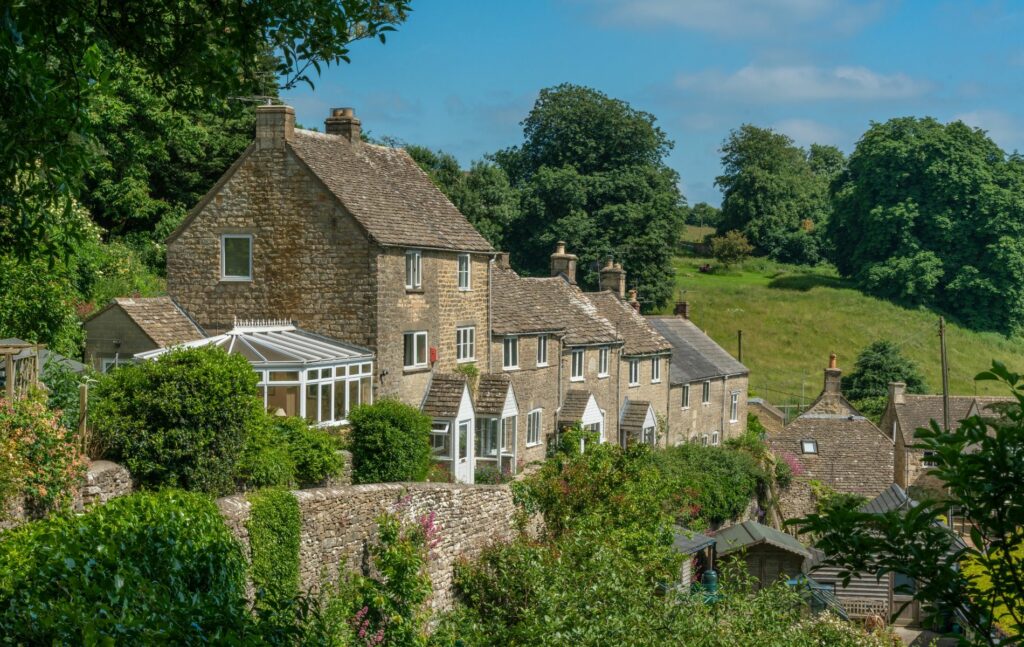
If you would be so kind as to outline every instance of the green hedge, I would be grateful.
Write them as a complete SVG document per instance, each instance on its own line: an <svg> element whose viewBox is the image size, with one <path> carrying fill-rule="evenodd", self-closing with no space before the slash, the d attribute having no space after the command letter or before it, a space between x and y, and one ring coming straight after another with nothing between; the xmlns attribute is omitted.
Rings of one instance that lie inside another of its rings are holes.
<svg viewBox="0 0 1024 647"><path fill-rule="evenodd" d="M250 573L258 598L276 602L296 597L299 591L299 556L301 515L298 503L291 491L277 489L267 489L250 494L248 498L251 504L250 516L246 523L249 534L251 556Z"/></svg>
<svg viewBox="0 0 1024 647"><path fill-rule="evenodd" d="M123 464L141 484L154 487L169 486L220 494L233 492L235 465L246 438L264 419L262 399L257 396L257 376L243 356L228 354L217 346L172 351L155 360L120 367L104 376L98 384L91 416L97 432L108 445L113 458Z"/></svg>
<svg viewBox="0 0 1024 647"><path fill-rule="evenodd" d="M349 416L351 427L351 450L353 457L353 483L365 483L412 481L424 481L432 465L430 438L431 419L415 408L395 400L385 399L370 405L362 405L353 409Z"/></svg>
<svg viewBox="0 0 1024 647"><path fill-rule="evenodd" d="M140 493L116 499L81 516L55 516L6 532L0 541L0 642L18 644L170 644L240 641L252 625L244 599L245 562L238 544L224 523L214 502L202 495L167 489L158 493Z"/></svg>
<svg viewBox="0 0 1024 647"><path fill-rule="evenodd" d="M339 474L343 466L339 454L340 440L326 431L310 426L300 418L280 418L266 416L262 424L256 425L247 439L237 462L235 476L237 480L249 487L294 486L307 486L319 484L328 477Z"/></svg>

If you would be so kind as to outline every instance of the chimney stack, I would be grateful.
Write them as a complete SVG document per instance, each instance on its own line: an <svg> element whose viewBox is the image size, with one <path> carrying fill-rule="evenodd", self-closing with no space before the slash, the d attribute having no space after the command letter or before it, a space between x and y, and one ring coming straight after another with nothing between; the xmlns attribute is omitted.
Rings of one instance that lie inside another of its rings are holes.
<svg viewBox="0 0 1024 647"><path fill-rule="evenodd" d="M637 290L632 288L629 292L629 304L636 312L640 313L640 304L637 297Z"/></svg>
<svg viewBox="0 0 1024 647"><path fill-rule="evenodd" d="M283 148L286 141L294 137L295 113L292 107L284 105L261 105L256 108L256 145L262 149L270 149Z"/></svg>
<svg viewBox="0 0 1024 647"><path fill-rule="evenodd" d="M829 366L825 371L824 393L832 395L841 395L841 378L842 372L837 366L837 357L834 352L830 354Z"/></svg>
<svg viewBox="0 0 1024 647"><path fill-rule="evenodd" d="M689 303L686 301L682 301L675 304L674 314L685 319L689 320Z"/></svg>
<svg viewBox="0 0 1024 647"><path fill-rule="evenodd" d="M556 250L550 257L550 262L551 276L557 276L564 275L567 281L571 284L576 285L576 264L578 259L576 255L566 252L566 243L563 241L558 241L556 245Z"/></svg>
<svg viewBox="0 0 1024 647"><path fill-rule="evenodd" d="M510 252L499 252L496 259L496 265L501 268L506 269L510 269Z"/></svg>
<svg viewBox="0 0 1024 647"><path fill-rule="evenodd" d="M906 384L902 382L891 382L888 384L889 400L895 404L904 404L905 400Z"/></svg>
<svg viewBox="0 0 1024 647"><path fill-rule="evenodd" d="M354 114L354 109L349 107L344 108L333 108L330 115L325 121L325 130L327 134L344 136L350 143L357 144L361 142L361 121Z"/></svg>
<svg viewBox="0 0 1024 647"><path fill-rule="evenodd" d="M600 271L600 285L601 289L613 292L621 299L625 299L625 288L626 284L625 273L620 264L608 259L603 267Z"/></svg>

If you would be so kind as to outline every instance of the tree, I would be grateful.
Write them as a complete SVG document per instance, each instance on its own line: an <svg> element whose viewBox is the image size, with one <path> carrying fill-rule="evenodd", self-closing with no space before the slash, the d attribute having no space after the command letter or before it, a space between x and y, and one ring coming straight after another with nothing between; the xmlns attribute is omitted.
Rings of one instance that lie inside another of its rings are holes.
<svg viewBox="0 0 1024 647"><path fill-rule="evenodd" d="M936 466L931 471L949 494L946 502L922 501L916 505L882 514L866 513L853 504L842 504L795 521L797 527L818 537L817 547L825 553L828 563L842 568L845 576L902 574L917 582L913 597L924 604L930 616L947 621L955 609L974 635L973 644L1019 644L1024 616L1024 500L1019 485L1024 477L1024 385L1021 376L1007 370L1000 362L993 362L992 370L979 374L976 379L1002 381L1010 388L1014 401L1001 409L963 420L957 429L946 431L933 421L930 427L917 430L918 449L929 451ZM960 540L947 525L945 515L955 509L970 530L970 543ZM1004 641L994 637L996 626L1011 637Z"/></svg>
<svg viewBox="0 0 1024 647"><path fill-rule="evenodd" d="M722 264L728 266L740 262L749 257L753 250L753 247L742 233L736 230L732 230L721 236L711 238L710 243L712 256Z"/></svg>
<svg viewBox="0 0 1024 647"><path fill-rule="evenodd" d="M549 256L557 240L565 240L580 259L577 279L585 286L595 288L598 282L597 264L610 256L622 262L629 272L630 283L638 288L645 311L662 307L671 299L674 282L671 257L684 216L678 176L664 161L673 144L650 115L588 87L566 84L542 90L531 112L523 122L524 141L521 145L495 153L494 160L506 173L513 188L521 192L521 215L509 225L504 241L511 253L512 264L527 274L546 274Z"/></svg>
<svg viewBox="0 0 1024 647"><path fill-rule="evenodd" d="M873 124L859 141L845 169L834 184L834 213L828 227L838 271L870 293L912 305L922 304L947 310L971 328L1011 332L1020 328L1024 317L1024 285L1018 280L1024 270L1024 163L1018 155L1008 156L982 131L957 122L945 125L931 118L907 118Z"/></svg>
<svg viewBox="0 0 1024 647"><path fill-rule="evenodd" d="M263 403L256 390L258 377L244 357L227 353L219 347L207 347L173 350L152 361L122 366L104 375L97 386L91 414L96 433L108 444L112 457L122 462L136 480L150 487L172 486L219 495L234 491L235 466L246 440L264 420Z"/></svg>
<svg viewBox="0 0 1024 647"><path fill-rule="evenodd" d="M856 360L854 370L842 378L842 388L845 396L851 400L860 400L866 398L885 397L888 392L888 383L893 382L904 382L909 393L922 394L927 392L927 387L917 366L902 354L898 346L889 340L877 340L866 347L860 352Z"/></svg>
<svg viewBox="0 0 1024 647"><path fill-rule="evenodd" d="M721 210L705 202L700 202L695 204L688 210L686 218L686 224L703 227L718 227L722 219Z"/></svg>
<svg viewBox="0 0 1024 647"><path fill-rule="evenodd" d="M0 31L0 69L7 71L0 79L0 141L7 143L0 164L0 246L15 245L18 253L39 247L52 252L65 252L79 232L50 216L53 205L70 208L97 153L96 129L89 110L111 91L109 71L123 55L134 61L166 93L170 87L199 104L252 94L254 88L272 89L276 82L267 79L267 51L272 52L271 77L281 79L284 88L311 82L311 70L349 60L349 43L364 38L381 39L406 18L409 1L263 0L241 3L208 2L200 0L158 0L147 3L57 0L31 0L5 4L3 27Z"/></svg>
<svg viewBox="0 0 1024 647"><path fill-rule="evenodd" d="M720 233L735 229L743 232L759 253L781 261L800 263L818 263L822 258L821 230L829 216L828 187L836 170L842 163L842 153L833 147L813 145L810 154L796 146L787 135L747 124L731 132L721 147L723 174L716 178L716 183L723 191L722 216L718 228Z"/></svg>

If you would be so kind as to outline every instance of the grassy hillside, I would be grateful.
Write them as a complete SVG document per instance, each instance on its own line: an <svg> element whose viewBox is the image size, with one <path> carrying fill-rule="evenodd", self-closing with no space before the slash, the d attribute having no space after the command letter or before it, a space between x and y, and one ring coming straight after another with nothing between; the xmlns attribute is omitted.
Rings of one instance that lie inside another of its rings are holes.
<svg viewBox="0 0 1024 647"><path fill-rule="evenodd" d="M870 342L884 338L894 341L920 367L932 392L941 391L938 317L931 311L908 309L862 294L837 277L833 269L795 268L758 259L747 262L743 267L718 274L700 274L696 268L709 259L677 258L677 285L691 305L691 318L729 352L737 353L737 330L743 330L743 361L751 370L751 391L777 404L808 402L819 394L830 351L837 352L840 368L851 371L857 354ZM976 333L949 323L947 339L952 394L1003 394L994 383L975 383L972 377L989 366L992 359L1005 361L1011 369L1024 370L1024 338L1009 339L994 333Z"/></svg>

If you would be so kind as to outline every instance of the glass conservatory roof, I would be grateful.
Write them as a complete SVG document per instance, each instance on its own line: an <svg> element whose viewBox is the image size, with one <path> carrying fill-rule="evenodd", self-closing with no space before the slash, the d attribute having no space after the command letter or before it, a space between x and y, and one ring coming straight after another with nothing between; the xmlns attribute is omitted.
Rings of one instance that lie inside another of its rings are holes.
<svg viewBox="0 0 1024 647"><path fill-rule="evenodd" d="M221 347L229 353L243 355L252 365L309 365L331 363L343 363L373 359L373 352L368 349L302 330L288 322L252 322L236 321L235 328L223 334L192 341L170 347L157 349L136 354L134 358L142 360L152 359L178 348L191 348L213 345Z"/></svg>

